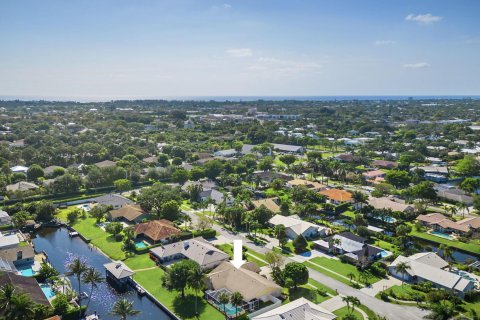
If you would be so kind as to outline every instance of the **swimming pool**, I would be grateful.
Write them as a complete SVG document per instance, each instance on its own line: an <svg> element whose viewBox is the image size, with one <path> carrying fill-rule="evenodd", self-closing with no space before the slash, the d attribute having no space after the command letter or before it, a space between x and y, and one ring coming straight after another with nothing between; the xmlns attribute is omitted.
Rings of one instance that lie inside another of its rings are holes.
<svg viewBox="0 0 480 320"><path fill-rule="evenodd" d="M224 310L224 306L225 306L225 312L230 316L236 316L236 315L241 313L242 309L237 307L230 303L224 305L223 304L217 304L218 308L222 311Z"/></svg>
<svg viewBox="0 0 480 320"><path fill-rule="evenodd" d="M41 289L46 297L50 300L51 299L56 295L51 286L47 284L40 284Z"/></svg>
<svg viewBox="0 0 480 320"><path fill-rule="evenodd" d="M436 236L450 240L453 240L454 239L451 235L436 231L432 231L431 234Z"/></svg>
<svg viewBox="0 0 480 320"><path fill-rule="evenodd" d="M143 241L136 241L135 243L135 247L138 249L143 249L148 248L148 244L147 244Z"/></svg>
<svg viewBox="0 0 480 320"><path fill-rule="evenodd" d="M32 270L33 264L24 264L26 265L21 265L16 267L18 271L19 271L22 276L29 276L27 277L34 276L36 273Z"/></svg>
<svg viewBox="0 0 480 320"><path fill-rule="evenodd" d="M384 258L389 256L389 252L384 250L385 251L381 251L379 254L381 258Z"/></svg>

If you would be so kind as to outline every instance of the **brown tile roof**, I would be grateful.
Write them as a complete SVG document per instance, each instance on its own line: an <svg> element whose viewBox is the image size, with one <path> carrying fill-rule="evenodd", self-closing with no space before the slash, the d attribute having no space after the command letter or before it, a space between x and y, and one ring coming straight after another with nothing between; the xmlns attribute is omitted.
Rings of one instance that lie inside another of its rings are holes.
<svg viewBox="0 0 480 320"><path fill-rule="evenodd" d="M372 164L379 167L390 168L397 167L398 165L398 163L397 162L382 160L376 160L372 162Z"/></svg>
<svg viewBox="0 0 480 320"><path fill-rule="evenodd" d="M370 171L362 173L362 175L368 179L376 178L377 177L381 177L385 176L386 173L384 171L380 170L372 170L374 171Z"/></svg>
<svg viewBox="0 0 480 320"><path fill-rule="evenodd" d="M323 195L324 195L328 198L339 202L348 202L352 201L352 194L349 192L344 190L336 189L328 189L318 192Z"/></svg>
<svg viewBox="0 0 480 320"><path fill-rule="evenodd" d="M158 241L181 233L181 231L175 227L174 227L172 222L168 220L162 219L160 220L154 220L144 223L138 224L135 228L135 234L138 235L142 234L146 236L154 241Z"/></svg>
<svg viewBox="0 0 480 320"><path fill-rule="evenodd" d="M127 205L119 209L113 210L109 212L109 215L111 219L124 218L129 221L132 221L136 219L145 213L141 208L139 205Z"/></svg>
<svg viewBox="0 0 480 320"><path fill-rule="evenodd" d="M50 303L41 289L37 281L34 277L28 277L20 276L10 272L4 272L0 274L0 288L8 284L12 284L15 288L17 292L21 292L26 294L31 297L33 301L39 304L50 305Z"/></svg>
<svg viewBox="0 0 480 320"><path fill-rule="evenodd" d="M431 213L424 215L422 214L417 217L417 220L420 221L430 224L435 223L437 223L447 218L443 215L439 213Z"/></svg>
<svg viewBox="0 0 480 320"><path fill-rule="evenodd" d="M459 224L467 226L471 226L471 228L476 229L480 228L480 217L469 217L457 222Z"/></svg>
<svg viewBox="0 0 480 320"><path fill-rule="evenodd" d="M268 209L274 213L279 213L281 210L279 205L275 202L276 198L265 198L267 199L263 199L252 201L253 206L256 208L258 208L262 206L263 205Z"/></svg>

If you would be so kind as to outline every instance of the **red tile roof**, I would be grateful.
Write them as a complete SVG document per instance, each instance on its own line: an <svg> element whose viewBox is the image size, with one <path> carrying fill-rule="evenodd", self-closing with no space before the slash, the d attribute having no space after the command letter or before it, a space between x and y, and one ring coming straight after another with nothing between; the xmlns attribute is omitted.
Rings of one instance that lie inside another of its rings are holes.
<svg viewBox="0 0 480 320"><path fill-rule="evenodd" d="M174 235L180 234L182 232L174 226L172 222L164 219L160 220L154 220L144 223L138 224L135 228L135 234L139 235L143 234L154 241L157 241L168 238Z"/></svg>

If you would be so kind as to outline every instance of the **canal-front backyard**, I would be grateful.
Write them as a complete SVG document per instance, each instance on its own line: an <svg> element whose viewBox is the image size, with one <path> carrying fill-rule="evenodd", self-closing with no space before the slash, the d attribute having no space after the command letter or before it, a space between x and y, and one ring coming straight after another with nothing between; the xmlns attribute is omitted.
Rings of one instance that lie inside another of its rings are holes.
<svg viewBox="0 0 480 320"><path fill-rule="evenodd" d="M60 228L57 232L49 231L50 236L42 239L44 231L40 232L34 241L37 251L46 251L52 264L62 273L65 269L63 261L77 251L68 248L68 243L77 243L83 247L82 256L86 257L88 264L91 259L99 259L104 262L98 264L98 270L104 272L103 264L115 260L123 260L127 266L135 272L133 279L172 312L182 319L220 320L225 318L221 312L212 306L204 299L201 290L197 293L187 288L185 292L185 297L181 298L180 293L176 291L171 291L162 286L162 278L165 271L155 265L147 253L140 254L126 253L122 250L123 241L115 241L114 236L106 232L102 228L98 227L95 219L87 213L84 218L80 217L71 226L84 237L89 240L89 244L80 238L69 238L66 228ZM75 206L60 210L57 216L61 221L66 222L66 216L70 210L74 210ZM57 236L63 239L52 248L59 247L58 252L51 248L50 241L56 240ZM195 315L195 299L197 302L198 316ZM58 262L54 262L53 256L57 258ZM88 307L92 312L96 309ZM76 281L71 282L76 286ZM50 248L49 252L44 248ZM164 319L157 316L156 319ZM57 267L58 263L62 267ZM149 300L145 296L144 300Z"/></svg>

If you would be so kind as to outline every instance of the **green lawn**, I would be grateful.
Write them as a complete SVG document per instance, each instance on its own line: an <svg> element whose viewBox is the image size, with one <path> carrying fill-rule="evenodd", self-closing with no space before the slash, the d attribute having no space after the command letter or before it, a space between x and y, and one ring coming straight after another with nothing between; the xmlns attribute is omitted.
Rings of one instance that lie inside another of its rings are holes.
<svg viewBox="0 0 480 320"><path fill-rule="evenodd" d="M149 268L156 266L154 261L150 259L150 257L148 253L144 254L138 255L131 257L128 258L124 261L127 266L134 270Z"/></svg>
<svg viewBox="0 0 480 320"><path fill-rule="evenodd" d="M342 213L342 215L346 217L353 218L355 217L355 212L348 210Z"/></svg>
<svg viewBox="0 0 480 320"><path fill-rule="evenodd" d="M308 278L308 283L312 285L321 290L323 290L330 294L330 295L335 296L337 295L337 292L333 289L329 287L325 286L325 285L318 282L317 281L310 278L309 280Z"/></svg>
<svg viewBox="0 0 480 320"><path fill-rule="evenodd" d="M401 285L396 285L386 290L387 294L391 295L390 294L390 291L394 293L396 299L403 300L412 301L414 300L413 296L416 292L424 297L427 295L425 293L414 289L408 284L404 284L403 286Z"/></svg>
<svg viewBox="0 0 480 320"><path fill-rule="evenodd" d="M263 260L265 260L264 256L251 250L248 250L246 256L246 260L250 262L255 262L259 267L266 266L266 263L258 259L259 258ZM217 245L218 248L226 253L232 258L233 258L233 246L229 244L223 244L221 245Z"/></svg>
<svg viewBox="0 0 480 320"><path fill-rule="evenodd" d="M209 304L202 297L203 293L199 291L197 298L197 304L199 315L198 319L195 315L195 292L189 289L186 290L184 299L181 297L179 292L173 291L169 291L161 286L161 279L164 273L163 269L158 268L150 270L137 272L133 278L157 299L181 318L186 319L215 320L224 320L222 313Z"/></svg>
<svg viewBox="0 0 480 320"><path fill-rule="evenodd" d="M90 240L90 242L101 250L113 260L122 260L126 258L125 252L122 251L122 247L123 243L120 241L117 242L112 235L104 231L100 228L96 226L96 219L89 217L87 212L85 219L79 218L72 226L73 228L86 238ZM73 211L76 207L72 206L65 209L60 209L56 217L63 221L67 221L66 217L69 211Z"/></svg>
<svg viewBox="0 0 480 320"><path fill-rule="evenodd" d="M310 260L311 261L326 268L342 275L348 278L350 273L354 274L355 276L354 280L360 281L359 278L363 280L361 277L361 272L353 265L347 263L343 263L340 261L335 259L331 259L323 257L317 257ZM370 283L375 283L381 279L371 274L368 279Z"/></svg>
<svg viewBox="0 0 480 320"><path fill-rule="evenodd" d="M398 247L395 245L389 242L387 242L383 240L378 239L374 239L374 240L371 244L373 245L389 251L391 252L398 253L399 251Z"/></svg>
<svg viewBox="0 0 480 320"><path fill-rule="evenodd" d="M338 275L328 271L313 264L308 261L304 262L304 264L308 267L320 273L324 274L341 282L348 285L352 285L352 284L349 280L339 276Z"/></svg>
<svg viewBox="0 0 480 320"><path fill-rule="evenodd" d="M347 306L345 306L333 312L339 318L336 318L340 320L348 314L352 313L350 308L350 310L347 309ZM364 319L361 313L354 309L353 314L358 320Z"/></svg>
<svg viewBox="0 0 480 320"><path fill-rule="evenodd" d="M289 291L286 289L283 290L284 294L289 297L283 301L283 304L285 304L295 300L302 297L307 299L317 304L322 302L331 298L331 297L327 295L323 296L319 294L317 290L307 285L304 285L300 286L296 289L292 289Z"/></svg>
<svg viewBox="0 0 480 320"><path fill-rule="evenodd" d="M429 234L425 232L415 230L415 228L412 224L412 230L410 234L411 235L418 238L434 242L440 244L444 244L450 247L455 248L469 252L479 255L480 253L480 240L471 240L467 243L464 243L457 240L450 240Z"/></svg>

